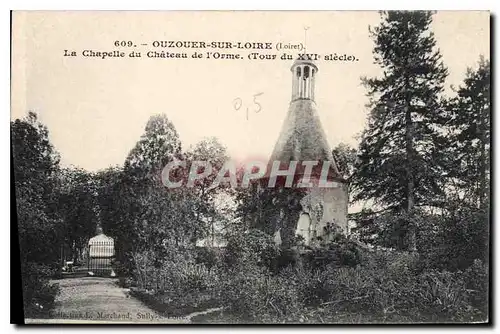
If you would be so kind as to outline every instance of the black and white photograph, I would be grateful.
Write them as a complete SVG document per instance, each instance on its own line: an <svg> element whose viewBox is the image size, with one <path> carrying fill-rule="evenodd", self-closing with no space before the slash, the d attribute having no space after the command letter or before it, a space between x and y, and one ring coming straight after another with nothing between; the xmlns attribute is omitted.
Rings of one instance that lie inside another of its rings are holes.
<svg viewBox="0 0 500 334"><path fill-rule="evenodd" d="M487 324L491 322L490 275L491 184L490 11L57 11L12 11L11 22L11 200L15 209L11 214L11 260L19 264L19 292L25 324L325 324Z"/></svg>

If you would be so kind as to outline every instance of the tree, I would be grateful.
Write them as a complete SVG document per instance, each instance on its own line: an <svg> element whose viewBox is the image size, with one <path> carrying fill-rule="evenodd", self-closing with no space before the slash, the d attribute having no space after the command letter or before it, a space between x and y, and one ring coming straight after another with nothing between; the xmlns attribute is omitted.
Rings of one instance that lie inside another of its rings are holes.
<svg viewBox="0 0 500 334"><path fill-rule="evenodd" d="M50 285L49 278L54 272L58 264L61 235L61 221L58 216L56 190L56 177L59 167L59 156L50 142L47 128L39 122L36 114L30 112L26 118L11 122L12 151L14 184L16 196L17 220L23 293L24 310L27 317L35 317L52 308L58 290L56 286Z"/></svg>
<svg viewBox="0 0 500 334"><path fill-rule="evenodd" d="M61 170L60 177L60 186L58 187L59 199L59 213L64 222L64 238L67 244L71 249L72 256L75 263L79 260L89 238L95 234L98 221L97 210L97 187L94 175L80 168L66 168Z"/></svg>
<svg viewBox="0 0 500 334"><path fill-rule="evenodd" d="M208 163L211 167L211 172L205 177L195 182L194 187L187 189L200 199L196 202L198 206L194 208L196 219L202 229L209 229L204 234L210 235L213 244L218 231L223 228L225 217L223 208L216 202L224 192L225 200L232 200L231 195L223 184L216 187L212 187L214 181L217 177L220 171L228 160L227 149L214 137L208 137L199 142L185 154L188 164L185 175L194 161L203 161Z"/></svg>
<svg viewBox="0 0 500 334"><path fill-rule="evenodd" d="M130 253L146 250L153 250L158 258L162 257L162 252L173 244L174 246L191 245L201 233L200 227L194 214L194 208L198 206L200 200L191 189L180 188L170 189L163 185L161 177L162 169L174 159L184 159L181 150L181 144L174 126L165 115L155 115L150 118L146 126L145 131L126 159L123 172L111 171L101 174L102 179L113 186L107 192L102 199L106 202L111 194L120 194L121 198L115 204L115 210L120 210L121 214L113 213L114 217L121 218L119 223L128 228L128 232L118 232L119 244L123 246L122 251ZM120 227L114 226L115 231Z"/></svg>
<svg viewBox="0 0 500 334"><path fill-rule="evenodd" d="M456 92L456 96L447 101L447 113L444 117L444 121L449 130L447 138L447 153L442 157L447 159L445 167L453 186L464 195L465 201L482 210L487 210L489 201L490 167L490 143L491 139L490 130L490 87L491 75L490 62L481 57L478 68L474 70L469 67L463 84Z"/></svg>
<svg viewBox="0 0 500 334"><path fill-rule="evenodd" d="M437 118L440 112L440 97L447 71L441 60L441 53L435 48L436 43L433 33L428 30L432 20L432 13L421 11L390 11L381 13L382 23L371 32L375 42L374 55L375 63L381 66L383 73L381 77L363 80L370 98L370 110L368 126L362 135L359 160L356 166L357 173L353 185L355 192L354 200L373 200L377 205L395 212L405 211L408 220L406 226L407 248L416 251L416 229L415 222L412 218L415 206L432 205L436 196L442 195L441 183L442 173L435 161L438 154L435 143L438 137Z"/></svg>
<svg viewBox="0 0 500 334"><path fill-rule="evenodd" d="M161 171L165 165L181 152L181 144L176 130L172 122L169 121L165 114L151 116L146 125L144 133L126 158L125 165L125 170L129 171L134 170L142 177L146 175L158 178Z"/></svg>
<svg viewBox="0 0 500 334"><path fill-rule="evenodd" d="M31 111L25 119L17 119L11 123L12 147L14 166L14 180L15 184L17 213L21 255L21 263L34 262L53 266L57 262L59 250L60 221L56 211L57 203L55 192L55 181L59 166L59 156L50 142L47 128L39 122L36 114Z"/></svg>
<svg viewBox="0 0 500 334"><path fill-rule="evenodd" d="M339 171L344 179L348 180L352 177L354 173L354 169L357 161L357 150L347 144L341 143L335 147L332 151L333 156L336 163Z"/></svg>
<svg viewBox="0 0 500 334"><path fill-rule="evenodd" d="M239 188L236 194L237 206L236 215L240 220L245 229L258 229L272 236L279 230L282 243L282 248L287 249L292 245L295 236L297 225L302 207L300 203L307 193L307 188L302 188L296 187L288 188L281 186L273 188L267 187L268 179L264 178L250 183L249 188Z"/></svg>

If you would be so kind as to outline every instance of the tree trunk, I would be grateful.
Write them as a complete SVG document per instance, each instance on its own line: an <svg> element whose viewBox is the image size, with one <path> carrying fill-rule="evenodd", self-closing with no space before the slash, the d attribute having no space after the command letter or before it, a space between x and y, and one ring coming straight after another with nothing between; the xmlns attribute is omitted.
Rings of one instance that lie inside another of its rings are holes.
<svg viewBox="0 0 500 334"><path fill-rule="evenodd" d="M479 122L480 140L479 147L480 145L479 168L479 209L484 210L486 209L486 202L487 184L486 175L487 165L486 161L487 157L486 146L486 138L485 131L486 133L485 124L485 115L483 115L483 109L479 113Z"/></svg>
<svg viewBox="0 0 500 334"><path fill-rule="evenodd" d="M415 252L417 251L416 242L416 226L413 217L414 201L414 184L413 165L414 161L413 150L413 124L411 115L410 100L410 96L408 91L409 83L408 75L405 79L405 121L405 126L406 156L407 160L406 163L407 185L407 205L406 209L407 213L407 229L408 250Z"/></svg>

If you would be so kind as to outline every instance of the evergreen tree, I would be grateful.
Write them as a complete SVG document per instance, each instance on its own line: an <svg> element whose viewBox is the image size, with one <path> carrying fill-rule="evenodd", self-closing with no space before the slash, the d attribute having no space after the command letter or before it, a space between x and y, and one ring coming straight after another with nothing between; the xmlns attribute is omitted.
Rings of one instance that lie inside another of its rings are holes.
<svg viewBox="0 0 500 334"><path fill-rule="evenodd" d="M425 11L390 11L381 13L382 23L371 31L375 44L373 52L375 62L382 68L383 74L376 78L364 79L364 83L368 90L371 110L367 129L363 132L357 168L357 174L353 182L354 200L372 200L376 205L394 212L403 212L406 222L402 228L406 230L407 248L416 251L416 226L412 216L416 206L431 205L436 196L440 195L441 189L439 182L441 173L434 162L437 154L435 142L439 136L435 123L440 110L440 94L448 71L443 64L433 33L429 30L433 13Z"/></svg>
<svg viewBox="0 0 500 334"><path fill-rule="evenodd" d="M469 68L462 86L458 88L456 96L450 99L447 104L447 113L444 118L450 132L447 137L448 152L443 156L453 188L462 194L463 198L474 207L484 210L488 208L490 183L490 110L490 85L491 77L490 62L481 57L478 68L474 70Z"/></svg>

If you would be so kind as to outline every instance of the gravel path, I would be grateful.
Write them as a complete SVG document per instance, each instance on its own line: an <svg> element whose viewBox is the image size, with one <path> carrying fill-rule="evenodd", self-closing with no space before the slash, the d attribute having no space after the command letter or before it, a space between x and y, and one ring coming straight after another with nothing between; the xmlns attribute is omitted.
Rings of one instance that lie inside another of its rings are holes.
<svg viewBox="0 0 500 334"><path fill-rule="evenodd" d="M139 323L143 324L152 323L190 323L190 317L178 318L165 318L149 308L133 297L129 296L128 289L121 288L116 284L118 280L109 278L86 277L84 278L71 278L54 281L59 284L61 291L56 300L56 307L52 315L52 319L43 320L39 319L26 319L26 323Z"/></svg>

